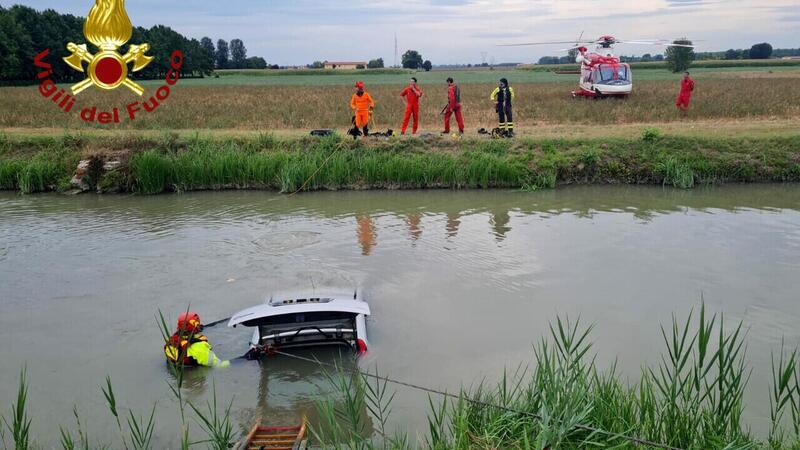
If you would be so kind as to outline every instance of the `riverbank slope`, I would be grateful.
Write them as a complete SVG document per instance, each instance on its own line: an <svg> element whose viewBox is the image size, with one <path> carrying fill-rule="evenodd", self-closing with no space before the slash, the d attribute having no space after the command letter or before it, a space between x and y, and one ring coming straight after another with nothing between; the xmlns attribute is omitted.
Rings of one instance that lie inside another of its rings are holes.
<svg viewBox="0 0 800 450"><path fill-rule="evenodd" d="M355 141L340 135L321 138L266 133L226 134L129 133L31 134L10 132L0 134L0 189L27 192L89 190L103 192L130 192L149 194L197 190L262 189L291 193L299 190L461 188L520 188L533 190L571 184L660 184L686 188L701 184L736 182L800 182L800 133L788 131L780 133L680 134L654 127L642 127L622 135L594 135L584 138L525 137L509 140L472 137L458 139L430 135L417 138L371 138Z"/></svg>

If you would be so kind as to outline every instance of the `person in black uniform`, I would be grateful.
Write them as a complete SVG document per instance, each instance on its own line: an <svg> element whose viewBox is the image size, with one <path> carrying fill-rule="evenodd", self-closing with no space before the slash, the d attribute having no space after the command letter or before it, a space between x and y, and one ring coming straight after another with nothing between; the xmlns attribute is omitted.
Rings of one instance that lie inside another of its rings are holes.
<svg viewBox="0 0 800 450"><path fill-rule="evenodd" d="M496 108L499 118L499 127L501 136L510 137L514 137L514 126L513 119L512 102L515 96L514 90L509 84L507 78L501 78L498 85L491 94L490 99L495 102Z"/></svg>

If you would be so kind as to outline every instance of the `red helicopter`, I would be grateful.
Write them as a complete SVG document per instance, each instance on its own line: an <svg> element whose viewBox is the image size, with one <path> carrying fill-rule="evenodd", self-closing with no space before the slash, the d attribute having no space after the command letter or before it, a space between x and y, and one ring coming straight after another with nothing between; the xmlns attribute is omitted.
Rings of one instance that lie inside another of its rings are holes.
<svg viewBox="0 0 800 450"><path fill-rule="evenodd" d="M633 84L633 74L629 64L620 62L620 58L614 55L614 45L619 44L631 44L682 47L693 48L693 45L672 43L664 39L642 40L629 40L623 41L609 35L605 35L595 40L583 40L579 37L578 41L543 42L512 44L506 44L502 46L523 46L557 44L573 44L573 46L560 51L578 50L576 61L581 65L578 90L572 92L573 97L586 97L599 98L611 96L618 97L625 97L632 92ZM596 51L590 52L586 45L596 44ZM560 72L564 73L578 73L576 72Z"/></svg>

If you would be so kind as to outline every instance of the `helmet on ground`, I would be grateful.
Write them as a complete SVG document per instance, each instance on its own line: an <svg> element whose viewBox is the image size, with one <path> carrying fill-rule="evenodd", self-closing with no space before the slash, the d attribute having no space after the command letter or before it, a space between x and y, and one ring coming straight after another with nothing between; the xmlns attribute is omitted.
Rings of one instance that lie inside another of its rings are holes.
<svg viewBox="0 0 800 450"><path fill-rule="evenodd" d="M359 81L355 83L355 87L359 89L364 89L365 87L363 81Z"/></svg>
<svg viewBox="0 0 800 450"><path fill-rule="evenodd" d="M177 327L179 331L190 332L199 332L202 328L202 324L200 318L198 314L190 311L182 313L178 318L177 323Z"/></svg>

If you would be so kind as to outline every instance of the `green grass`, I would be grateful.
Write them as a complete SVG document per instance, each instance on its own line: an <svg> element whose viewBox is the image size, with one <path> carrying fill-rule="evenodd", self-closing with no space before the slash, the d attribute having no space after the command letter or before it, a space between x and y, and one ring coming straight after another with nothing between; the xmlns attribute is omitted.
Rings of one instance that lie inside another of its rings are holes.
<svg viewBox="0 0 800 450"><path fill-rule="evenodd" d="M484 382L446 398L431 395L427 434L418 438L425 441L421 448L438 449L537 449L654 448L646 442L682 449L711 449L800 448L800 372L796 350L788 355L783 347L775 358L771 383L758 381L757 390L770 383L772 428L767 436L754 437L742 420L745 392L750 382L750 369L745 362L745 332L741 323L727 324L722 315L709 316L702 305L698 314L690 313L683 321L674 317L670 326L661 328L664 344L660 364L644 366L638 379L627 381L613 367L603 371L596 366L591 338L592 327L560 319L550 326L550 335L535 345L531 364L505 374L497 383ZM366 372L355 377L340 371L329 374L329 379L340 395L319 402L320 423L312 428L316 443L325 448L342 449L410 449L408 436L401 432L387 437L385 430L393 396L385 376ZM367 419L380 431L377 436L364 433ZM367 407L370 417L360 414Z"/></svg>
<svg viewBox="0 0 800 450"><path fill-rule="evenodd" d="M523 188L529 190L547 189L567 184L658 184L687 189L699 184L734 182L800 182L800 136L703 138L666 135L656 128L643 129L640 137L579 140L522 138L514 140L468 139L453 140L448 138L355 141L335 136L326 138L280 138L267 134L236 138L191 137L183 138L171 134L151 139L123 137L73 137L58 139L14 138L14 153L0 154L0 188L26 193L69 189L68 182L80 158L91 155L101 161L107 158L122 160L121 169L99 176L97 185L105 191L150 194L199 190L246 189L276 190L287 193L303 190L446 188Z"/></svg>

